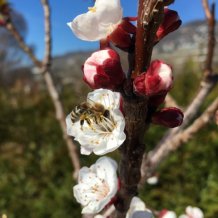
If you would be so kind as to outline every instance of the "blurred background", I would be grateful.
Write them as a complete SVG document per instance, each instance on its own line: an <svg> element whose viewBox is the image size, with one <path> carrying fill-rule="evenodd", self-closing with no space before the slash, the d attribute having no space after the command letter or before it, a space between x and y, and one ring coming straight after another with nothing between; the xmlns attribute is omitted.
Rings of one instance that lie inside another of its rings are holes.
<svg viewBox="0 0 218 218"><path fill-rule="evenodd" d="M55 118L54 109L49 97L42 77L33 66L28 57L22 52L14 39L4 28L0 28L0 180L0 216L4 213L10 218L64 218L81 217L80 213L81 209L73 197L72 188L75 183L72 178L72 167L66 146L58 123ZM158 182L153 185L147 184L144 189L140 192L140 196L149 207L159 210L165 208L176 211L178 214L182 213L187 205L197 206L203 209L206 218L218 218L218 126L212 122L203 129L190 141L173 154L159 167L157 174ZM171 92L172 96L177 100L178 104L184 107L192 100L199 87L206 52L207 28L200 0L185 1L177 0L170 8L178 11L184 24L179 29L168 36L155 47L153 57L162 59L173 66L175 78L174 87ZM57 1L51 0L52 16L53 58L53 77L57 88L63 102L66 114L70 112L77 104L84 100L89 89L82 81L82 75L81 66L91 53L98 48L98 44L82 41L76 38L66 24L79 14L86 12L88 6L93 6L93 0L67 0ZM44 48L44 35L43 12L39 0L10 0L11 7L14 9L13 20L25 40L34 50L38 58L43 58ZM147 151L152 149L167 129L159 127L152 126L146 136ZM125 16L136 16L137 7L136 1L128 0L121 0ZM93 155L89 156L81 156L81 164L89 166L98 158ZM216 47L214 59L214 69L218 70L218 47ZM203 109L218 92L217 87L204 104ZM125 55L121 52L124 69L127 65ZM120 155L115 151L111 156L118 160Z"/></svg>

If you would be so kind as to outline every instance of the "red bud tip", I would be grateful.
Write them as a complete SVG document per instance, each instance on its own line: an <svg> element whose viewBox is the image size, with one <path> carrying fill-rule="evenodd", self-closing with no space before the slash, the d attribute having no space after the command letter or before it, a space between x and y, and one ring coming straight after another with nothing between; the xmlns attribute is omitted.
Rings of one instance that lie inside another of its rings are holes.
<svg viewBox="0 0 218 218"><path fill-rule="evenodd" d="M164 108L157 112L153 114L152 119L152 123L155 124L161 125L170 128L174 128L180 126L182 124L184 115L183 116L183 112L179 109L174 107L170 107L168 108Z"/></svg>

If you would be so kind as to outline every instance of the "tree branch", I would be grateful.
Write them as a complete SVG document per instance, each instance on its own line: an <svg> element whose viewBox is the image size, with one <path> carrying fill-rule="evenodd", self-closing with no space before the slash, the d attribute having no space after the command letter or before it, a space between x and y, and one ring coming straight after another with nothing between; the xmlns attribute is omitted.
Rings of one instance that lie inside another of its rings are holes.
<svg viewBox="0 0 218 218"><path fill-rule="evenodd" d="M6 28L13 36L17 41L22 50L28 55L34 64L36 66L40 68L42 67L42 62L37 59L32 50L29 46L26 45L23 39L23 38L17 30L12 22L10 22L12 21L8 22L6 26L5 26Z"/></svg>
<svg viewBox="0 0 218 218"><path fill-rule="evenodd" d="M171 139L157 147L152 151L148 154L147 158L143 160L141 171L142 175L141 184L145 184L144 183L148 177L149 178L163 160L173 151L177 149L184 143L191 139L197 132L208 124L213 118L218 108L218 96L213 102L198 119L195 120L194 123Z"/></svg>
<svg viewBox="0 0 218 218"><path fill-rule="evenodd" d="M48 1L49 0L41 0L41 5L42 3L44 13L45 33L45 55L44 60L43 67L45 70L44 74L43 72L44 77L48 90L50 96L55 108L56 112L56 117L61 127L63 135L63 137L67 145L69 154L75 171L74 172L74 177L76 180L80 167L80 163L79 158L77 154L76 147L73 143L72 139L67 134L67 132L65 120L65 115L62 103L61 104L60 98L51 75L50 70L52 58L51 57L51 28L50 11L50 7Z"/></svg>
<svg viewBox="0 0 218 218"><path fill-rule="evenodd" d="M73 143L72 139L67 135L67 133L65 121L65 115L64 111L63 106L51 75L51 70L50 70L52 58L51 57L51 32L50 13L50 9L49 5L48 0L41 0L42 5L44 10L44 15L45 15L44 19L45 23L45 57L43 63L37 59L31 49L24 41L20 34L15 27L13 23L9 22L6 26L6 29L11 32L13 36L17 41L22 50L28 55L33 62L35 66L39 68L44 77L48 91L55 109L56 113L56 117L58 121L62 131L64 140L67 145L68 150L71 161L74 167L74 178L76 178L79 170L80 169L80 165L79 158L77 154L76 147Z"/></svg>
<svg viewBox="0 0 218 218"><path fill-rule="evenodd" d="M179 132L187 126L188 126L193 119L198 114L201 107L203 103L207 97L211 92L217 83L218 79L218 76L215 74L213 74L212 67L212 63L214 54L215 42L215 28L216 24L215 15L215 3L213 3L211 11L210 11L209 7L208 2L207 0L202 0L203 5L208 23L208 37L207 50L207 54L205 60L205 64L204 75L199 91L191 103L187 108L184 114L184 117L183 124L179 127L168 131L165 135L160 141L159 144L163 144L164 143L168 140L174 135Z"/></svg>

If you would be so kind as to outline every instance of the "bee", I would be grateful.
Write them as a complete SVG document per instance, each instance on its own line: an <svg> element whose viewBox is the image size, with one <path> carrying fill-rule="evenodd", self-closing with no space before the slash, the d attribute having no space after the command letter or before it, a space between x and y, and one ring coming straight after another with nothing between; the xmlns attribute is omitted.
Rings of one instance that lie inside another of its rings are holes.
<svg viewBox="0 0 218 218"><path fill-rule="evenodd" d="M103 120L108 119L110 118L110 114L109 110L105 109L105 108L102 104L98 103L95 102L89 99L87 100L89 101L84 102L77 106L75 108L71 113L71 120L73 124L79 120L80 122L81 128L83 131L83 127L84 123L85 121L91 128L93 123L98 124L102 122Z"/></svg>

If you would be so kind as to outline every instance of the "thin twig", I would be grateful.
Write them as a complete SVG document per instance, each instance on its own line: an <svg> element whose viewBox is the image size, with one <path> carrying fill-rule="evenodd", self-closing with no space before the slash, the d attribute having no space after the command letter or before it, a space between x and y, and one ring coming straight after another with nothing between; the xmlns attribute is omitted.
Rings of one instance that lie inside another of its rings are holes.
<svg viewBox="0 0 218 218"><path fill-rule="evenodd" d="M205 63L204 76L199 90L197 94L191 103L187 108L184 114L184 117L183 124L179 127L168 131L158 144L159 147L159 145L164 143L187 126L190 124L190 123L196 116L198 114L201 107L207 97L211 92L217 83L218 80L217 75L213 74L212 64L213 60L215 45L215 28L216 24L215 13L215 5L213 2L211 12L209 8L208 1L206 0L202 0L203 5L208 23L208 41L207 54L205 59Z"/></svg>
<svg viewBox="0 0 218 218"><path fill-rule="evenodd" d="M17 30L12 22L8 22L10 23L7 23L6 28L13 36L17 41L19 45L22 49L30 58L34 64L36 66L40 68L42 67L42 62L38 60L34 54L32 49L28 46L25 43L22 36L20 34Z"/></svg>
<svg viewBox="0 0 218 218"><path fill-rule="evenodd" d="M149 178L163 160L173 151L177 149L184 143L193 138L196 133L201 129L207 125L211 120L213 120L215 114L218 108L218 96L199 118L195 120L193 124L183 131L179 133L171 140L169 140L160 146L155 148L155 149L148 154L147 159L143 162L141 170L142 175L141 184L145 184L144 183L148 177Z"/></svg>
<svg viewBox="0 0 218 218"><path fill-rule="evenodd" d="M51 69L50 71L51 63L51 33L50 12L50 8L47 0L42 0L41 2L43 6L45 17L45 57L43 63L37 59L32 50L24 41L20 34L17 30L13 23L11 22L6 25L7 30L10 32L17 41L22 50L28 55L33 62L35 66L39 68L44 77L48 91L55 108L56 113L56 117L59 122L63 134L63 138L67 145L70 158L74 167L74 178L76 178L79 170L80 169L80 165L79 158L77 154L76 147L73 143L72 139L67 135L65 120L65 116L63 106L58 93L51 75Z"/></svg>
<svg viewBox="0 0 218 218"><path fill-rule="evenodd" d="M60 100L59 95L55 86L50 72L51 62L52 61L51 54L51 27L50 10L51 10L49 6L48 0L41 0L41 3L43 7L44 13L45 33L45 56L43 65L44 65L45 72L43 73L44 77L50 96L55 107L56 113L56 117L61 127L63 135L63 137L67 145L69 154L71 158L72 163L74 167L74 178L78 178L77 177L80 167L80 163L79 158L77 154L76 147L72 141L72 140L67 134L67 132L65 120L65 115L64 111L63 106Z"/></svg>

